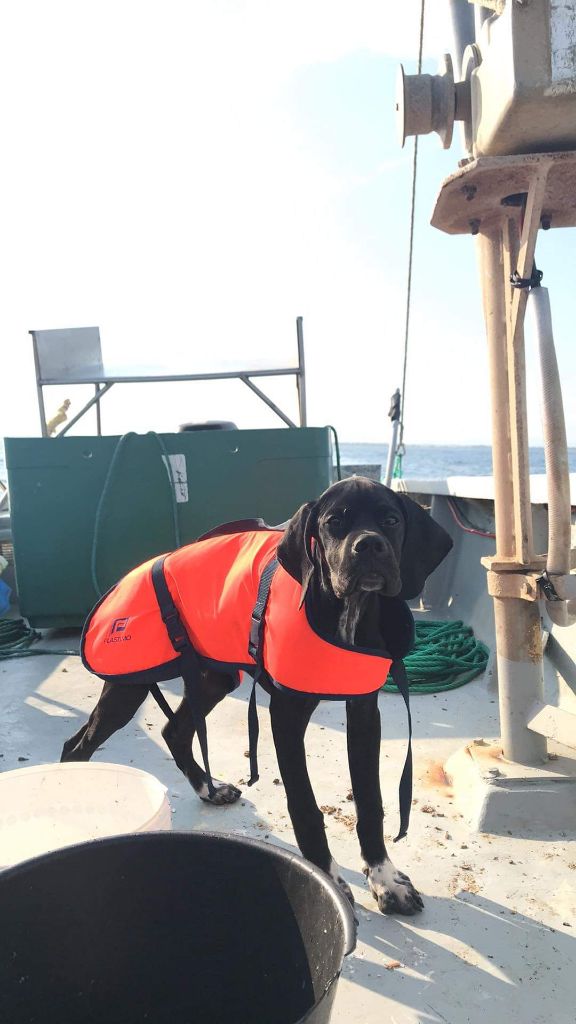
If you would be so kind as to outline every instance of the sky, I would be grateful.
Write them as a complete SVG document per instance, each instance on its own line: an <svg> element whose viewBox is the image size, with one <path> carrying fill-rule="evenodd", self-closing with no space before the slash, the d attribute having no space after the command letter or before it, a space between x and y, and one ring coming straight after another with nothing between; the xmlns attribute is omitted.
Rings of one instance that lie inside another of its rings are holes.
<svg viewBox="0 0 576 1024"><path fill-rule="evenodd" d="M398 144L394 106L397 64L416 72L419 0L390 5L380 0L59 0L13 2L4 6L0 81L2 87L3 189L0 254L0 437L39 434L30 329L99 325L106 363L133 372L139 366L162 366L173 371L218 370L222 363L292 365L296 358L296 316L304 317L309 425L334 424L342 441L387 442L389 398L402 380L412 149ZM462 155L457 143L444 152L436 135L420 139L411 325L405 408L405 443L470 444L491 442L487 358L474 247L471 237L448 237L429 226L435 195ZM185 420L226 419L246 428L282 426L279 420L240 382L116 385L102 403L103 432L174 430ZM550 288L570 442L576 445L576 410L570 405L576 382L576 352L572 340L574 230L566 229L542 235L537 258ZM453 46L446 2L428 0L425 39L425 70L434 71L439 56ZM294 379L272 379L264 388L293 419L298 415ZM535 360L527 336L531 443L541 441ZM69 396L74 414L92 390L66 387L45 390L48 417ZM92 433L91 415L72 432Z"/></svg>

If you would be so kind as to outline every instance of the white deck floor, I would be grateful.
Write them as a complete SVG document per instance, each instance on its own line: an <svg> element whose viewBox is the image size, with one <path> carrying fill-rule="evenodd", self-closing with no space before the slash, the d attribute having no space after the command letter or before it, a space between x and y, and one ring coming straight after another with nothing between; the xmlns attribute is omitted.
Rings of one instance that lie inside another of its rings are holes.
<svg viewBox="0 0 576 1024"><path fill-rule="evenodd" d="M360 924L358 947L345 964L332 1019L333 1024L438 1024L476 1024L504 1020L526 1024L573 1024L576 1020L576 844L559 835L539 840L468 833L442 777L441 765L452 751L474 737L493 738L498 732L496 695L482 679L447 694L413 698L415 771L414 804L409 837L390 850L397 865L408 873L425 898L425 911L416 918L389 918L378 913L361 874L347 771L343 705L325 703L317 712L308 732L309 767L319 803L331 808L325 817L332 850L355 893ZM95 755L98 760L130 764L156 774L169 788L174 828L232 831L294 848L294 839L284 802L265 707L261 707L260 780L235 806L218 809L201 804L173 763L159 733L164 717L150 697L137 718ZM95 701L101 685L82 668L78 659L46 656L0 663L0 768L4 770L58 760L63 741L79 728ZM211 766L219 778L236 783L247 776L247 684L209 716ZM394 836L397 823L397 786L405 750L406 724L402 698L382 695L382 779L388 813L387 833ZM174 704L180 692L177 683L162 687ZM51 642L60 647L77 644L77 637L65 639L60 635Z"/></svg>

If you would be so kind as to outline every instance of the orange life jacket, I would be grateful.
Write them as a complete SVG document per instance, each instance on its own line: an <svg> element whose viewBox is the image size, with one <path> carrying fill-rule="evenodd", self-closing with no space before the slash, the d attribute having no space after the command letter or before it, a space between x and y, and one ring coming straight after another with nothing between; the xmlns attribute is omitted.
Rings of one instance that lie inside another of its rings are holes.
<svg viewBox="0 0 576 1024"><path fill-rule="evenodd" d="M249 650L251 623L263 571L273 560L283 533L276 530L255 530L209 537L183 547L165 556L162 564L167 585L192 645L202 663L234 672L240 669L253 672L256 662ZM300 584L278 564L271 580L264 618L263 643L263 667L275 684L319 697L343 698L371 693L385 684L392 661L385 653L351 646L322 636L310 623L305 603L300 607ZM85 667L102 678L111 681L156 682L179 675L178 656L163 622L151 572L157 559L152 559L128 573L96 606L88 618L82 638L82 654Z"/></svg>

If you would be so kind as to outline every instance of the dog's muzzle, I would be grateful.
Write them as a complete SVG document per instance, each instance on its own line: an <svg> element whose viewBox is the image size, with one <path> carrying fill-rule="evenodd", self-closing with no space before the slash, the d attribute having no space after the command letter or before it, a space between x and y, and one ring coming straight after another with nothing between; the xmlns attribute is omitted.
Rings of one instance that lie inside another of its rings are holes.
<svg viewBox="0 0 576 1024"><path fill-rule="evenodd" d="M367 532L361 534L354 539L350 551L350 573L352 585L348 592L352 592L356 590L381 592L387 596L395 596L401 590L401 580L398 565L392 548L388 540L375 532Z"/></svg>

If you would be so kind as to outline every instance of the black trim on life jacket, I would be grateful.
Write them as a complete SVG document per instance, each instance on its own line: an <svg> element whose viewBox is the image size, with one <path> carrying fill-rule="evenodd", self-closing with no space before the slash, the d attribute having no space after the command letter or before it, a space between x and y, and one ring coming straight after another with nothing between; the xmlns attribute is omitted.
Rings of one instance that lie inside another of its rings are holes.
<svg viewBox="0 0 576 1024"><path fill-rule="evenodd" d="M199 653L198 657L203 670L212 670L221 674L230 676L231 682L229 693L238 688L241 683L241 672L246 672L252 676L255 666L247 663L245 664L224 662L209 658Z"/></svg>
<svg viewBox="0 0 576 1024"><path fill-rule="evenodd" d="M206 540L221 536L231 535L248 532L284 532L286 528L287 524L283 524L279 526L270 526L264 522L262 518L247 519L234 521L217 526L206 533L197 538L197 542Z"/></svg>
<svg viewBox="0 0 576 1024"><path fill-rule="evenodd" d="M267 673L268 677L272 686L276 689L294 696L295 699L308 699L312 697L322 701L347 701L361 700L379 691L385 685L385 680L377 685L373 690L362 693L347 694L343 693L329 694L331 693L319 693L312 691L297 690L291 687L281 683L276 680ZM389 662L392 659L388 658Z"/></svg>
<svg viewBox="0 0 576 1024"><path fill-rule="evenodd" d="M180 658L176 658L171 661L148 669L137 670L121 674L105 674L97 672L88 664L84 663L86 668L93 674L106 681L121 685L144 685L150 688L155 684L179 679L182 674Z"/></svg>
<svg viewBox="0 0 576 1024"><path fill-rule="evenodd" d="M165 556L161 556L154 563L151 570L151 577L162 619L173 647L180 656L180 669L184 684L185 693L191 709L195 728L200 745L206 776L208 791L211 798L216 794L209 765L205 714L201 703L200 680L200 665L198 657L168 587L164 571Z"/></svg>

